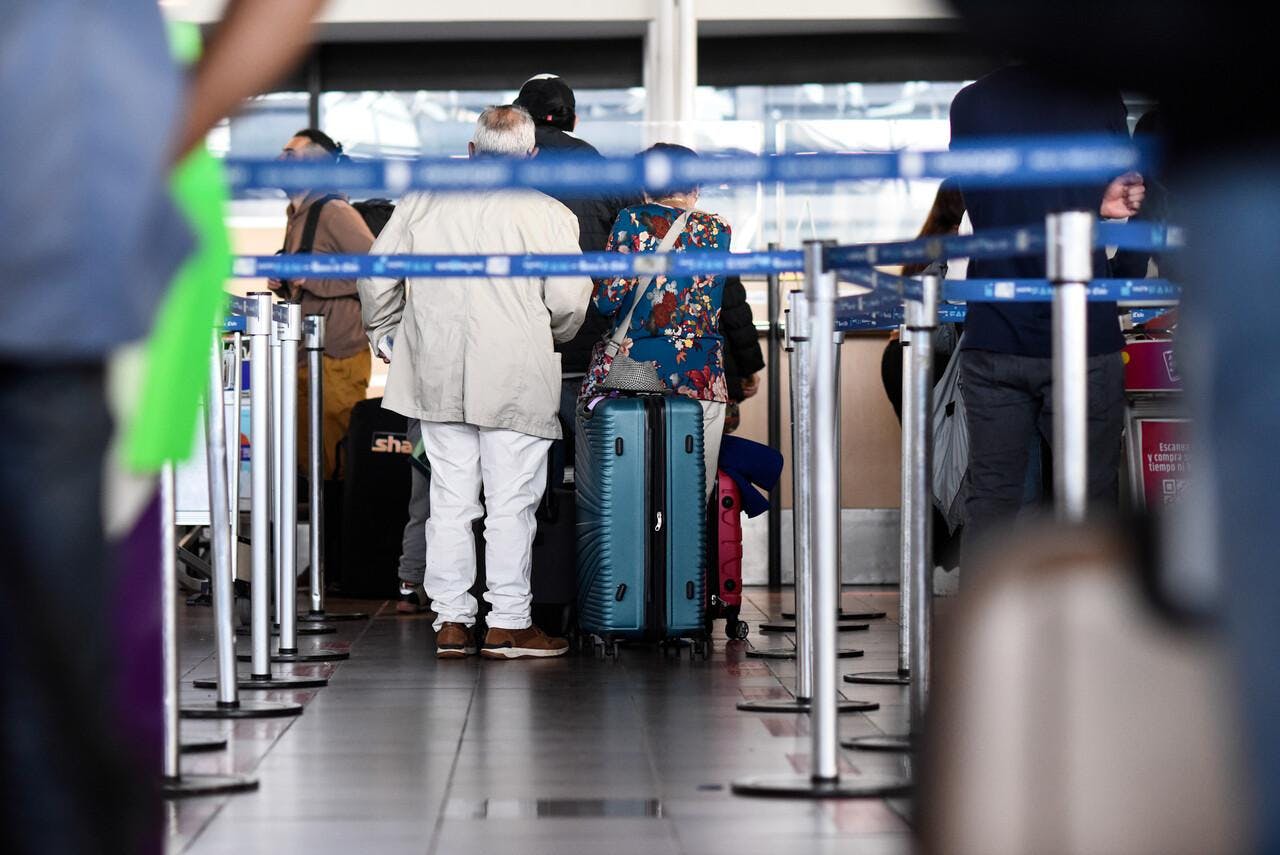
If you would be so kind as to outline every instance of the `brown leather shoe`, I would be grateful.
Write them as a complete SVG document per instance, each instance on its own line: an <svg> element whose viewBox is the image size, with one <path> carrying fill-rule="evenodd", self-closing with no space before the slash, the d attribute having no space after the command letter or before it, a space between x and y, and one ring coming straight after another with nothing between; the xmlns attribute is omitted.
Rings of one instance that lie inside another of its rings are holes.
<svg viewBox="0 0 1280 855"><path fill-rule="evenodd" d="M551 637L534 625L529 628L518 630L491 628L487 632L481 652L482 657L496 659L546 658L560 656L568 651L569 645L567 639Z"/></svg>
<svg viewBox="0 0 1280 855"><path fill-rule="evenodd" d="M441 659L450 658L463 658L476 653L475 641L471 629L463 624L454 622L446 622L441 627L436 636L436 656Z"/></svg>

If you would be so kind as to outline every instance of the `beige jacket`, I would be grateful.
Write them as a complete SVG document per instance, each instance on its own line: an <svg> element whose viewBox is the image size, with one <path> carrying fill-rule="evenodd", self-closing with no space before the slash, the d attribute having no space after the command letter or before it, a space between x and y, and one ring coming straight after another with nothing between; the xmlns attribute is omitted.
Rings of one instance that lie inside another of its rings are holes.
<svg viewBox="0 0 1280 855"><path fill-rule="evenodd" d="M476 278L362 279L358 283L364 325L375 350L384 336L392 335L394 344L384 400L385 408L423 421L460 422L552 439L562 436L557 417L561 385L560 359L552 344L570 339L583 323L593 283L588 277ZM577 220L559 201L532 190L506 190L470 193L416 193L405 196L370 251L372 255L407 254L579 254Z"/></svg>

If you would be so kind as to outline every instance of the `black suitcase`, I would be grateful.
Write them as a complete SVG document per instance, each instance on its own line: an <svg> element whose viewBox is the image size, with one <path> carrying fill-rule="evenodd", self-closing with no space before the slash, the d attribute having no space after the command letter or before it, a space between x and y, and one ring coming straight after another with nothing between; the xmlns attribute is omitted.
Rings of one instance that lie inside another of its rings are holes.
<svg viewBox="0 0 1280 855"><path fill-rule="evenodd" d="M412 447L407 438L407 418L382 408L382 398L359 401L353 409L342 451L343 483L341 529L340 592L347 596L379 598L396 596L398 592L398 568L411 488L410 458Z"/></svg>
<svg viewBox="0 0 1280 855"><path fill-rule="evenodd" d="M576 495L573 485L549 485L537 515L538 526L533 545L531 591L533 600L532 613L534 623L547 632L556 635L565 635L572 626L577 593L576 558Z"/></svg>
<svg viewBox="0 0 1280 855"><path fill-rule="evenodd" d="M548 459L548 483L542 500L536 512L537 528L532 548L531 571L532 619L534 624L551 634L563 636L572 629L577 593L576 562L576 495L573 485L563 483L563 467L558 465L554 445ZM482 597L486 589L484 523L483 518L475 523L477 566L476 581L471 590L479 604L478 622L483 623L490 606Z"/></svg>

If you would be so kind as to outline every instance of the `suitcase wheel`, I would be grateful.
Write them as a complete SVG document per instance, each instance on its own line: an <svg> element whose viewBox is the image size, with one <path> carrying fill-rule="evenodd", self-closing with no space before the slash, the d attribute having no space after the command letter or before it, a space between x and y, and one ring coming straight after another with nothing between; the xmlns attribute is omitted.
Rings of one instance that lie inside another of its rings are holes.
<svg viewBox="0 0 1280 855"><path fill-rule="evenodd" d="M727 638L731 640L744 640L749 636L750 628L747 623L739 619L740 610L737 607L728 611L726 615L726 620L725 633Z"/></svg>

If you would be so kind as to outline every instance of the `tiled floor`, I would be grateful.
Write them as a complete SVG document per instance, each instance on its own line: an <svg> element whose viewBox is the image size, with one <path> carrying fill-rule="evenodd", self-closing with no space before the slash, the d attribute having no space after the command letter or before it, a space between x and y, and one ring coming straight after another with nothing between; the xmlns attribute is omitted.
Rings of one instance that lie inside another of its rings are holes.
<svg viewBox="0 0 1280 855"><path fill-rule="evenodd" d="M624 649L618 661L600 661L585 653L543 662L435 661L429 617L400 617L387 605L372 621L337 623L338 635L301 639L303 645L351 647L351 659L333 666L276 666L283 672L332 674L329 687L308 692L257 695L302 701L306 712L296 719L234 723L184 722L184 736L230 736L228 752L183 757L184 772L249 772L261 782L254 794L180 801L170 806L170 853L293 853L437 853L441 855L626 855L832 853L894 855L910 852L906 801L807 802L748 799L729 794L729 782L744 776L807 771L808 721L802 716L748 714L734 708L743 698L786 697L795 672L793 662L748 659L745 644L718 640L710 662L666 659L654 649ZM889 613L866 632L841 633L841 644L866 650L863 658L841 660L841 672L894 669L896 662L896 592L852 588L844 593L846 609L874 607ZM905 726L904 688L840 684L847 697L878 701L880 711L840 717L843 736L897 732ZM188 700L210 696L190 689L190 677L212 675L209 610L182 607L184 684ZM848 753L846 773L905 772L897 755ZM756 622L781 611L779 595L750 590L743 618ZM791 637L761 635L753 630L751 644L790 647Z"/></svg>

